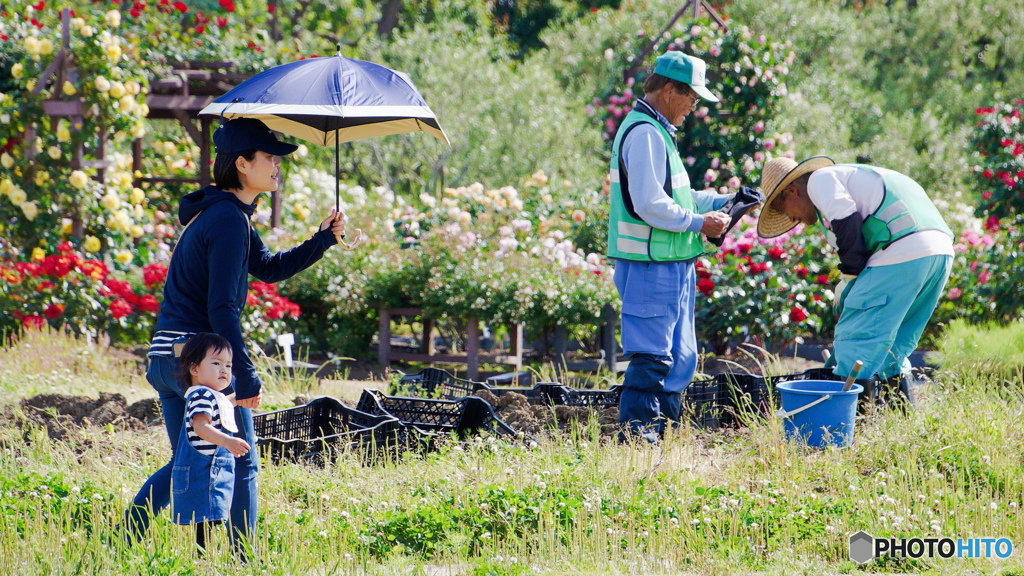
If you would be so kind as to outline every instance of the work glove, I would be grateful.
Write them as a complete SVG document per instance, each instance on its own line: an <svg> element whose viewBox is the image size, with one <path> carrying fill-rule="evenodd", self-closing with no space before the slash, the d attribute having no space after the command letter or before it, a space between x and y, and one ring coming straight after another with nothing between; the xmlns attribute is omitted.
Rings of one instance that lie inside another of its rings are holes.
<svg viewBox="0 0 1024 576"><path fill-rule="evenodd" d="M759 192L747 187L741 187L718 211L729 214L731 219L730 223L724 232L718 238L708 238L708 241L717 246L721 246L724 241L725 236L748 211L763 203L763 195Z"/></svg>
<svg viewBox="0 0 1024 576"><path fill-rule="evenodd" d="M846 294L857 277L856 275L842 274L841 278L834 288L834 302L833 306L834 316L837 320L840 317Z"/></svg>

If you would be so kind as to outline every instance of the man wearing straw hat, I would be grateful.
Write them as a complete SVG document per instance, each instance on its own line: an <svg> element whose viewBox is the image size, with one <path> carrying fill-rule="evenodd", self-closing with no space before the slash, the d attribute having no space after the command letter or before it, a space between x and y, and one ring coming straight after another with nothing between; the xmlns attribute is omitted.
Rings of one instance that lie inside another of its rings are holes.
<svg viewBox="0 0 1024 576"><path fill-rule="evenodd" d="M838 252L842 277L835 290L835 310L838 320L835 330L834 353L828 362L837 376L848 377L856 360L865 362L859 375L865 380L866 400L901 406L912 400L909 355L914 351L946 285L953 259L953 234L920 185L907 176L891 170L866 165L836 164L826 156L814 156L798 164L787 157L768 160L762 172L762 189L767 199L757 224L758 234L766 239L782 235L800 223L809 225L821 222L828 241Z"/></svg>
<svg viewBox="0 0 1024 576"><path fill-rule="evenodd" d="M643 82L645 97L638 100L619 128L613 146L610 168L611 191L609 223L608 256L616 259L614 280L622 301L622 346L630 364L625 374L619 409L619 421L623 428L622 440L629 434L637 434L654 443L669 421L679 421L682 392L691 381L698 361L694 322L695 288L694 260L703 253L702 234L716 238L725 232L731 219L725 212L710 212L722 207L731 197L710 191L694 192L676 148L675 131L701 98L715 103L719 99L706 88L706 63L702 60L674 50L657 58L653 73Z"/></svg>

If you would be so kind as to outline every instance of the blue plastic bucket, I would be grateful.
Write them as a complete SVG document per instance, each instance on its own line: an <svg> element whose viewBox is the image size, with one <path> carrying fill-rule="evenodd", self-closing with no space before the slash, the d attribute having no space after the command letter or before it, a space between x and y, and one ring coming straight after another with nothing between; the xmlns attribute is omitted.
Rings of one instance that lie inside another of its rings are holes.
<svg viewBox="0 0 1024 576"><path fill-rule="evenodd" d="M847 447L852 445L858 395L863 391L863 387L855 384L847 391L843 391L844 382L816 380L779 382L776 387L781 393L781 410L775 414L784 419L787 436L801 439L810 447L824 447L828 446Z"/></svg>

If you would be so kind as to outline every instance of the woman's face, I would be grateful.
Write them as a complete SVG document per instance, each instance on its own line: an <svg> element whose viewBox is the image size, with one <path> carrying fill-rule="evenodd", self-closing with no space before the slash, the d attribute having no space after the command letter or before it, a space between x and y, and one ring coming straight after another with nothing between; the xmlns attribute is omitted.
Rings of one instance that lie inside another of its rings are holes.
<svg viewBox="0 0 1024 576"><path fill-rule="evenodd" d="M238 171L243 188L259 192L271 192L278 189L280 182L280 158L258 150L253 159L249 161L239 157Z"/></svg>

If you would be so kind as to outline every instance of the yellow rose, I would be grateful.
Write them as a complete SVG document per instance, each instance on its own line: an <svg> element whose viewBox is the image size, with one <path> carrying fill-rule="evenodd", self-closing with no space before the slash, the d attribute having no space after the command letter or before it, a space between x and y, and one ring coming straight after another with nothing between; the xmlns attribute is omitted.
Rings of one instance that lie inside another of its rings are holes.
<svg viewBox="0 0 1024 576"><path fill-rule="evenodd" d="M137 225L133 225L130 229L130 233L133 238L139 238L143 236L145 232L142 227Z"/></svg>
<svg viewBox="0 0 1024 576"><path fill-rule="evenodd" d="M176 144L170 141L165 141L162 145L164 153L168 155L175 153L177 150Z"/></svg>
<svg viewBox="0 0 1024 576"><path fill-rule="evenodd" d="M145 192L141 189L136 187L131 190L131 202L134 204L140 204L144 202L145 198Z"/></svg>
<svg viewBox="0 0 1024 576"><path fill-rule="evenodd" d="M80 30L85 24L85 18L72 18L71 23L72 27L76 30Z"/></svg>
<svg viewBox="0 0 1024 576"><path fill-rule="evenodd" d="M48 172L41 171L36 173L34 180L34 183L38 186L42 186L51 180Z"/></svg>
<svg viewBox="0 0 1024 576"><path fill-rule="evenodd" d="M47 151L47 154L53 159L59 159L61 156L61 149L56 146L50 146Z"/></svg>
<svg viewBox="0 0 1024 576"><path fill-rule="evenodd" d="M90 25L84 25L80 30L81 35L86 38L92 37L95 33L95 30Z"/></svg>
<svg viewBox="0 0 1024 576"><path fill-rule="evenodd" d="M61 228L61 234L66 236L72 233L73 229L73 225L71 219L64 218L66 219L62 219Z"/></svg>
<svg viewBox="0 0 1024 576"><path fill-rule="evenodd" d="M104 53L108 58L112 62L116 62L120 57L122 53L121 48L117 44L112 42L105 45L104 48Z"/></svg>
<svg viewBox="0 0 1024 576"><path fill-rule="evenodd" d="M128 264L133 260L133 256L131 252L127 250L121 250L116 254L115 259L123 264Z"/></svg>
<svg viewBox="0 0 1024 576"><path fill-rule="evenodd" d="M45 252L41 247L36 247L32 249L31 258L32 260L41 261L45 258Z"/></svg>
<svg viewBox="0 0 1024 576"><path fill-rule="evenodd" d="M115 215L115 219L117 223L117 229L126 231L129 230L133 222L127 212L123 210L119 210Z"/></svg>
<svg viewBox="0 0 1024 576"><path fill-rule="evenodd" d="M75 95L77 91L74 85L69 81L65 81L62 88L63 93L68 96Z"/></svg>
<svg viewBox="0 0 1024 576"><path fill-rule="evenodd" d="M118 27L121 21L121 13L117 10L111 10L106 13L105 17L106 21L109 26L114 28Z"/></svg>
<svg viewBox="0 0 1024 576"><path fill-rule="evenodd" d="M89 179L87 175L81 170L76 170L71 173L69 179L69 183L76 188L80 189L84 188L87 184Z"/></svg>
<svg viewBox="0 0 1024 576"><path fill-rule="evenodd" d="M10 179L4 179L0 181L0 196L8 195L10 191L14 189L15 187Z"/></svg>
<svg viewBox="0 0 1024 576"><path fill-rule="evenodd" d="M16 63L11 67L11 72L12 76L16 79L20 79L24 72L24 66L20 63Z"/></svg>
<svg viewBox="0 0 1024 576"><path fill-rule="evenodd" d="M40 54L44 55L48 55L53 53L54 45L51 39L47 38L44 38L39 41L39 50Z"/></svg>
<svg viewBox="0 0 1024 576"><path fill-rule="evenodd" d="M20 207L28 220L33 221L38 214L38 208L35 202L25 202L20 205Z"/></svg>
<svg viewBox="0 0 1024 576"><path fill-rule="evenodd" d="M119 100L119 107L121 111L128 112L135 108L137 104L133 96L129 95L126 95ZM122 138L123 140L123 133Z"/></svg>
<svg viewBox="0 0 1024 576"><path fill-rule="evenodd" d="M27 91L31 92L35 88L36 84L36 80L32 78L32 80L27 81L25 86Z"/></svg>
<svg viewBox="0 0 1024 576"><path fill-rule="evenodd" d="M123 84L120 82L114 81L116 82L111 83L109 91L110 96L118 99L125 95L127 92Z"/></svg>
<svg viewBox="0 0 1024 576"><path fill-rule="evenodd" d="M111 89L111 84L104 76L99 76L95 78L94 84L97 90L104 93Z"/></svg>
<svg viewBox="0 0 1024 576"><path fill-rule="evenodd" d="M57 134L58 141L63 142L67 142L70 140L71 136L70 130L63 124L58 127Z"/></svg>
<svg viewBox="0 0 1024 576"><path fill-rule="evenodd" d="M7 194L12 203L16 205L19 205L23 203L27 200L27 196L25 192L20 188L14 185L11 190Z"/></svg>
<svg viewBox="0 0 1024 576"><path fill-rule="evenodd" d="M129 94L136 95L140 93L141 89L141 85L136 81L132 80L125 83L124 86Z"/></svg>
<svg viewBox="0 0 1024 576"><path fill-rule="evenodd" d="M23 45L25 49L29 54L34 55L39 54L39 43L38 39L32 36L29 36L25 38Z"/></svg>
<svg viewBox="0 0 1024 576"><path fill-rule="evenodd" d="M100 203L108 210L112 212L118 209L121 205L121 201L119 197L116 193L110 192L101 198Z"/></svg>
<svg viewBox="0 0 1024 576"><path fill-rule="evenodd" d="M146 103L143 103L138 106L138 110L139 116L144 118L148 116L150 109Z"/></svg>
<svg viewBox="0 0 1024 576"><path fill-rule="evenodd" d="M135 204L133 212L135 219L142 219L145 214L144 210L141 204Z"/></svg>
<svg viewBox="0 0 1024 576"><path fill-rule="evenodd" d="M146 130L145 125L141 124L135 124L131 129L131 134L133 138L140 139L146 134Z"/></svg>
<svg viewBox="0 0 1024 576"><path fill-rule="evenodd" d="M9 153L5 152L0 155L0 164L6 169L10 169L14 164L14 159Z"/></svg>
<svg viewBox="0 0 1024 576"><path fill-rule="evenodd" d="M82 246L86 251L94 253L99 251L102 246L101 241L97 238L91 235L86 237L82 245Z"/></svg>

